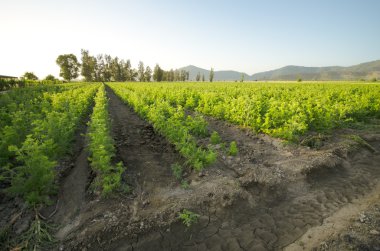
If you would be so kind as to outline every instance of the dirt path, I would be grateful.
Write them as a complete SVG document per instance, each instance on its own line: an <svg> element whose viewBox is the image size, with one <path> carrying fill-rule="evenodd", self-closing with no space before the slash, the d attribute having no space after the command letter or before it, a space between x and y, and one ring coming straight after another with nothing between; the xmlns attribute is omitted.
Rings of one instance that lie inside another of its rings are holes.
<svg viewBox="0 0 380 251"><path fill-rule="evenodd" d="M149 204L152 206L159 206L166 201L157 200L157 196L152 195L165 193L176 187L176 182L171 172L170 166L177 161L181 161L171 145L162 137L155 133L152 126L138 116L131 108L126 105L115 95L111 89L107 87L107 94L109 98L109 112L112 122L112 134L116 142L117 154L123 161L127 167L126 176L134 193L138 198L138 204Z"/></svg>
<svg viewBox="0 0 380 251"><path fill-rule="evenodd" d="M87 157L87 152L83 149L82 149L74 164L73 168L69 175L65 178L60 190L57 211L56 216L55 214L54 219L57 223L61 224L62 228L56 233L56 237L61 240L69 233L76 224L73 224L73 222L78 222L78 219L74 219L80 215L80 211L82 206L85 202L86 189L88 182L90 170L89 169Z"/></svg>

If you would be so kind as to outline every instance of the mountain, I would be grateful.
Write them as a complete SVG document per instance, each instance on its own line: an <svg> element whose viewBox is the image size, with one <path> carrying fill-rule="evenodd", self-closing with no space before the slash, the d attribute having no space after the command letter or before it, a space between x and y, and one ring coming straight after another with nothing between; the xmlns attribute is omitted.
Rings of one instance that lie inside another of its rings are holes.
<svg viewBox="0 0 380 251"><path fill-rule="evenodd" d="M254 74L251 76L245 73L234 71L215 71L214 80L217 81L229 81L240 80L243 73L245 80L296 80L300 78L304 80L352 80L380 78L380 60L374 61L347 67L336 66L322 67L312 67L296 66L292 65L283 67L278 69ZM190 72L190 80L195 80L196 76L198 72L205 75L207 81L210 71L190 65L186 67L180 68Z"/></svg>
<svg viewBox="0 0 380 251"><path fill-rule="evenodd" d="M240 80L242 75L243 74L244 74L244 79L247 80L251 80L251 76L245 73L242 73L237 71L214 71L214 81L229 81ZM205 80L208 81L210 72L210 70L203 69L192 65L191 65L184 67L180 68L180 70L185 70L189 72L189 79L191 80L195 80L198 73L200 72L201 78L203 74L205 76Z"/></svg>

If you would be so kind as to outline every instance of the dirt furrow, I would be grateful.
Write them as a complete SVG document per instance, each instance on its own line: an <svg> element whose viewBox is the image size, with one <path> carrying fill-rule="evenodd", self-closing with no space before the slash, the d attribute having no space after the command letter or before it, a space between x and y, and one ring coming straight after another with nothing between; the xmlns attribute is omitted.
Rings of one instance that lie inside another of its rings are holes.
<svg viewBox="0 0 380 251"><path fill-rule="evenodd" d="M107 94L109 98L109 112L112 122L112 133L116 143L117 154L127 166L126 178L134 193L139 199L139 204L151 204L151 206L160 206L164 201L153 200L155 197L150 195L168 191L177 184L171 172L170 166L181 159L175 152L173 147L162 137L155 133L152 126L141 118L129 107L120 100L113 92L110 88L107 88Z"/></svg>

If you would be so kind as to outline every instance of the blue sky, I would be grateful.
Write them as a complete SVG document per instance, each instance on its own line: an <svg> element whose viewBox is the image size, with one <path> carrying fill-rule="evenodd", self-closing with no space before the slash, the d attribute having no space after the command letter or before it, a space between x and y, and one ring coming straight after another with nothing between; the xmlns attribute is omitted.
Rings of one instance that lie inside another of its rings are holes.
<svg viewBox="0 0 380 251"><path fill-rule="evenodd" d="M49 0L0 0L0 28L2 35L0 42L0 74L20 76L26 71L33 71L41 78L51 73L58 77L59 69L54 62L59 54L74 53L79 57L81 48L87 49L93 54L105 53L131 60L134 67L140 60L152 67L158 62L163 69L177 68L191 64L208 69L213 66L216 70L233 69L251 74L288 65L323 66L338 65L347 66L369 61L380 59L380 1L374 0L287 0L251 1L201 0L163 1L153 0L119 1L107 0L84 1L67 0L63 1Z"/></svg>

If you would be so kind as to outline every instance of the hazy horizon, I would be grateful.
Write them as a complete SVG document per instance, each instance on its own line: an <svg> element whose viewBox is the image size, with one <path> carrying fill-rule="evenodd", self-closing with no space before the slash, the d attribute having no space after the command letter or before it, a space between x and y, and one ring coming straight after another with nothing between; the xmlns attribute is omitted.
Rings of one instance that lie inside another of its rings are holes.
<svg viewBox="0 0 380 251"><path fill-rule="evenodd" d="M303 1L299 0L287 1L218 1L212 0L205 2L197 0L189 2L165 1L66 1L46 1L6 0L1 2L2 16L0 27L4 35L0 48L0 75L20 76L26 71L34 72L40 79L49 74L59 76L59 67L54 63L59 54L74 53L80 60L80 49L87 49L94 55L104 53L124 59L130 59L134 68L141 61L152 67L158 62L163 69L177 68L192 65L206 69L242 71L249 74L276 69L288 65L315 66L349 66L380 59L380 48L378 44L380 37L378 30L380 2L375 0L355 1Z"/></svg>

